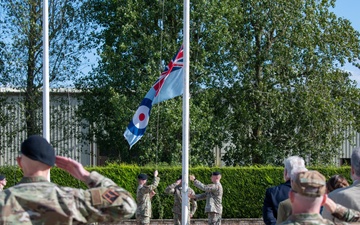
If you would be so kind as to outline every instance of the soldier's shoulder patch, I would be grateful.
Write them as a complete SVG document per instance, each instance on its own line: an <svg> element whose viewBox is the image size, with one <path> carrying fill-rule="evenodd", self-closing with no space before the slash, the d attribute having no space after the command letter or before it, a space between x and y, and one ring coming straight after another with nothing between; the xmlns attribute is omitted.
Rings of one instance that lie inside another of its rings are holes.
<svg viewBox="0 0 360 225"><path fill-rule="evenodd" d="M110 203L111 205L118 197L119 195L120 194L115 191L111 189L108 189L107 191L102 194L103 199L104 199Z"/></svg>
<svg viewBox="0 0 360 225"><path fill-rule="evenodd" d="M100 190L96 189L91 189L93 190L90 190L92 198L92 201L93 205L100 205L102 201L101 200L100 194L101 194Z"/></svg>

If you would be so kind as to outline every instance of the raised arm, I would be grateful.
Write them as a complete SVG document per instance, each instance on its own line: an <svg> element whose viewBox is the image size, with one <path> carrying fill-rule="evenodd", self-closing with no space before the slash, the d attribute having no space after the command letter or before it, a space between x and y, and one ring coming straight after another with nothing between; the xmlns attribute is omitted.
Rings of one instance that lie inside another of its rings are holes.
<svg viewBox="0 0 360 225"><path fill-rule="evenodd" d="M175 194L175 187L181 183L181 180L177 180L176 182L166 187L165 192L167 194Z"/></svg>
<svg viewBox="0 0 360 225"><path fill-rule="evenodd" d="M79 209L78 213L74 213L74 219L80 222L89 223L98 221L109 222L118 222L125 218L129 218L132 217L136 210L137 206L135 201L129 192L119 186L109 179L96 172L92 172L90 173L84 169L82 165L74 160L65 157L57 156L56 159L56 166L66 171L76 178L85 182L90 188L86 190L78 189L72 189L71 193L66 192L61 194L74 195L67 203L66 199L63 204L65 204L70 208L74 207Z"/></svg>
<svg viewBox="0 0 360 225"><path fill-rule="evenodd" d="M332 199L328 198L327 198L325 203L324 205L327 210L331 213L331 215L340 220L347 222L356 222L360 221L360 213L359 211L347 208L339 204L336 204Z"/></svg>

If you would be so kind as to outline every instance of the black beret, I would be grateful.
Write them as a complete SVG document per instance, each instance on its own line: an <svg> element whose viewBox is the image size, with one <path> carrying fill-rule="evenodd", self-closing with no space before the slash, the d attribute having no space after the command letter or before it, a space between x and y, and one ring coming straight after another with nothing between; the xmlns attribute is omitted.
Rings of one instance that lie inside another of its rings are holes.
<svg viewBox="0 0 360 225"><path fill-rule="evenodd" d="M212 175L217 176L217 175L221 175L221 173L217 171L216 171L212 173Z"/></svg>
<svg viewBox="0 0 360 225"><path fill-rule="evenodd" d="M0 181L4 180L6 177L4 175L0 175Z"/></svg>
<svg viewBox="0 0 360 225"><path fill-rule="evenodd" d="M181 180L182 179L182 175L180 175L177 180Z"/></svg>
<svg viewBox="0 0 360 225"><path fill-rule="evenodd" d="M55 152L53 148L46 139L41 136L37 135L32 135L27 138L21 145L21 153L27 157L33 160L38 161L45 164L50 166L54 166L55 162Z"/></svg>
<svg viewBox="0 0 360 225"><path fill-rule="evenodd" d="M147 180L147 175L145 174L139 174L138 177L138 179L143 180Z"/></svg>

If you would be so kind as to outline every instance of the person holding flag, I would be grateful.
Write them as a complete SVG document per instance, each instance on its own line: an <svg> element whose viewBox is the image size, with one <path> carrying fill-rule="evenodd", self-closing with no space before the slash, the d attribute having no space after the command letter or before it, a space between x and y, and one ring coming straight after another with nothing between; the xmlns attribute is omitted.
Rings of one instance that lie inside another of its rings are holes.
<svg viewBox="0 0 360 225"><path fill-rule="evenodd" d="M190 175L189 178L193 182L194 186L205 192L203 193L194 195L189 193L189 197L197 201L206 199L205 211L208 215L208 225L221 225L221 219L223 207L222 206L223 188L220 182L221 178L221 172L216 171L211 174L211 178L212 184L206 185L196 179L194 175Z"/></svg>
<svg viewBox="0 0 360 225"><path fill-rule="evenodd" d="M176 182L166 187L165 192L166 194L173 195L174 197L173 213L174 215L174 225L181 225L182 213L182 175L181 175L177 178ZM197 203L194 199L190 199L188 208L189 210L189 216L188 220L189 222L191 217L192 218L195 213L197 209ZM193 189L189 187L188 191L189 195L194 195L195 197L195 193Z"/></svg>
<svg viewBox="0 0 360 225"><path fill-rule="evenodd" d="M145 174L139 174L138 177L138 186L136 194L136 199L138 207L137 208L136 213L136 217L137 225L149 225L152 214L151 198L156 194L154 190L156 189L159 183L160 179L158 176L158 172L156 169L154 172L154 180L152 184L150 185L146 185L147 181L147 175Z"/></svg>

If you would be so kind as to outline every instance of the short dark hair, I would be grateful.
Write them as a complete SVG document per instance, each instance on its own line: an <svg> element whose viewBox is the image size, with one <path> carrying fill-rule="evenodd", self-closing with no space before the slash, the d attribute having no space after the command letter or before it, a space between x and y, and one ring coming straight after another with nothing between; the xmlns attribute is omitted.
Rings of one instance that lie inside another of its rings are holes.
<svg viewBox="0 0 360 225"><path fill-rule="evenodd" d="M337 174L339 175L334 175L327 181L326 186L328 192L330 192L336 189L345 187L349 186L349 184L345 177L341 175Z"/></svg>
<svg viewBox="0 0 360 225"><path fill-rule="evenodd" d="M145 174L139 174L138 177L138 179L143 180L147 180L147 175Z"/></svg>

